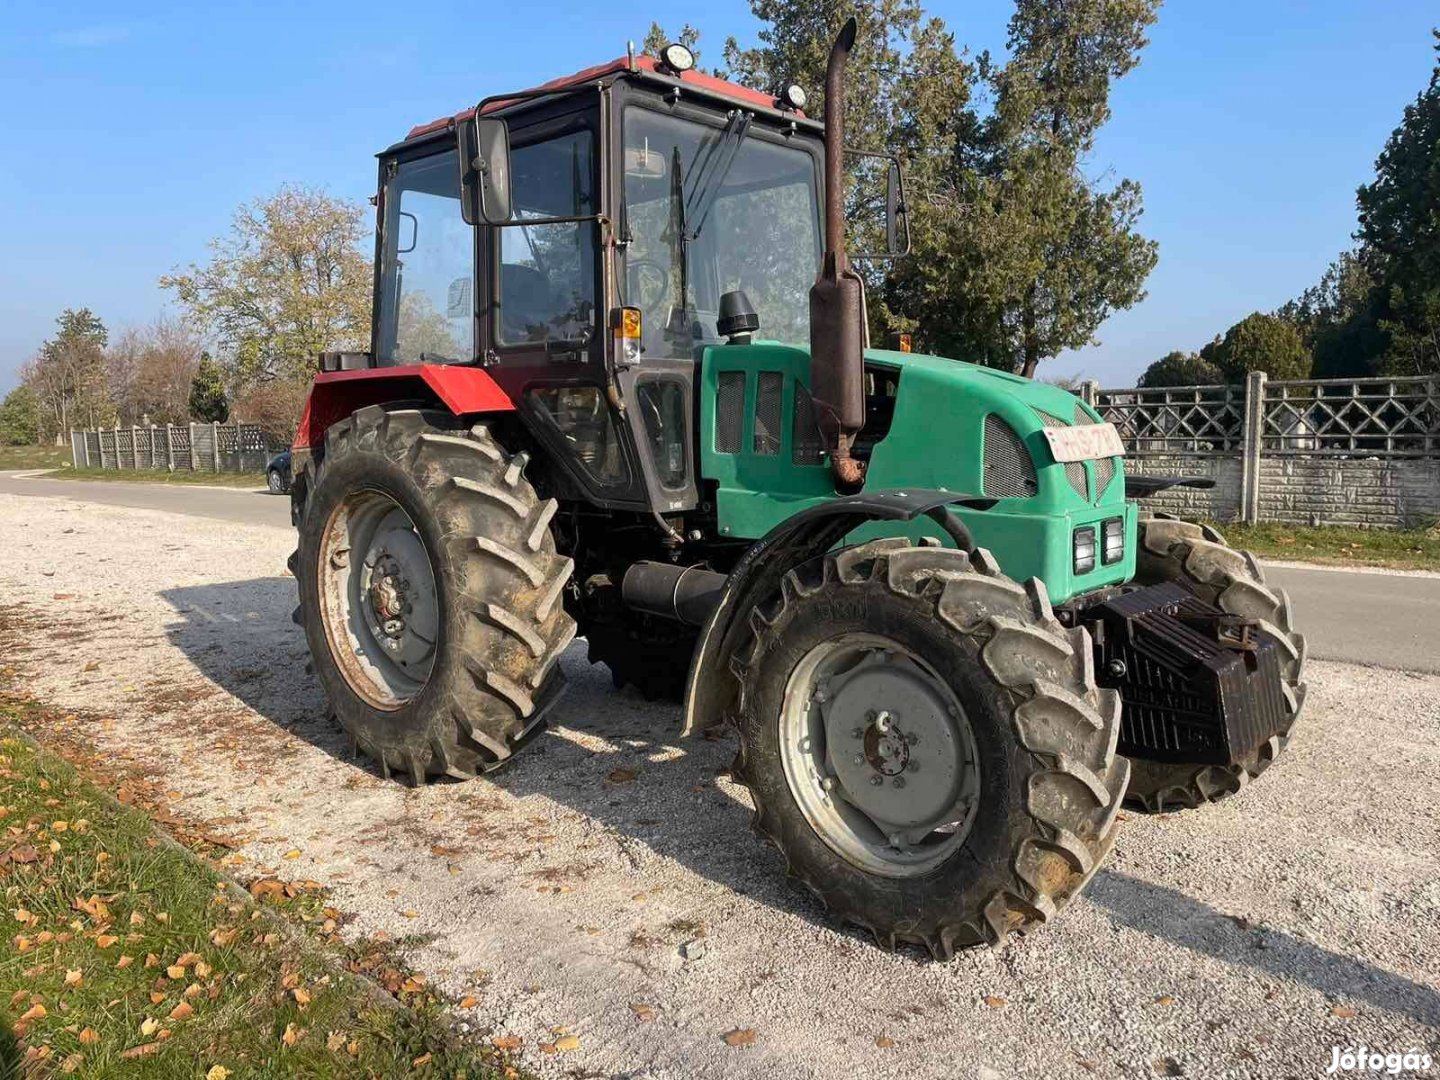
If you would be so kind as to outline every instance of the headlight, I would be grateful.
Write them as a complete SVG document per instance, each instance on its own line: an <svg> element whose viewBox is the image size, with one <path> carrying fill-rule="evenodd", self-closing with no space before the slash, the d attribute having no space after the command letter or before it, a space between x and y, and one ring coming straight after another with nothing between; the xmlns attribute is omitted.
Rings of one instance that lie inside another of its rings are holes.
<svg viewBox="0 0 1440 1080"><path fill-rule="evenodd" d="M1073 536L1073 562L1074 572L1078 575L1089 573L1096 567L1096 530L1092 525L1075 529Z"/></svg>
<svg viewBox="0 0 1440 1080"><path fill-rule="evenodd" d="M1112 518L1103 522L1102 529L1103 546L1102 551L1102 560L1105 565L1111 565L1119 562L1124 558L1125 544L1125 523L1123 518Z"/></svg>

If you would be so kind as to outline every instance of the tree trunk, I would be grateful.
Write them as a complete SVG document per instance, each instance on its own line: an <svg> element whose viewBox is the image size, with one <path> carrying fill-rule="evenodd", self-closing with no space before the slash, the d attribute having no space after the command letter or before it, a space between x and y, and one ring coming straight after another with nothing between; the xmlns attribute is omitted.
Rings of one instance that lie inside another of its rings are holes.
<svg viewBox="0 0 1440 1080"><path fill-rule="evenodd" d="M1023 361L1019 374L1026 378L1033 378L1040 359L1036 330L1036 318L1034 308L1035 287L1033 283L1027 291L1023 304L1022 317L1023 335L1022 339Z"/></svg>

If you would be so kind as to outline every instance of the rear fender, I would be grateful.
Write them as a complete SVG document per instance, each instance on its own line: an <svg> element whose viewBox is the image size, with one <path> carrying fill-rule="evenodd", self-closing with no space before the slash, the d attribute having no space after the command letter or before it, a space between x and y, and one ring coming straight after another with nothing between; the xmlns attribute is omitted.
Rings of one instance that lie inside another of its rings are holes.
<svg viewBox="0 0 1440 1080"><path fill-rule="evenodd" d="M515 411L514 402L486 371L476 367L423 364L419 365L322 372L316 375L302 412L293 447L298 452L323 445L326 429L363 407L398 400L431 400L457 416Z"/></svg>
<svg viewBox="0 0 1440 1080"><path fill-rule="evenodd" d="M739 684L731 671L731 661L750 634L749 615L756 605L779 591L784 576L793 568L828 551L853 530L872 520L907 522L926 514L939 523L959 549L973 553L975 546L967 528L947 507L953 503L984 510L995 504L992 499L951 492L910 490L867 492L830 500L786 519L750 547L729 574L717 606L702 631L688 674L683 736L738 718L742 703Z"/></svg>

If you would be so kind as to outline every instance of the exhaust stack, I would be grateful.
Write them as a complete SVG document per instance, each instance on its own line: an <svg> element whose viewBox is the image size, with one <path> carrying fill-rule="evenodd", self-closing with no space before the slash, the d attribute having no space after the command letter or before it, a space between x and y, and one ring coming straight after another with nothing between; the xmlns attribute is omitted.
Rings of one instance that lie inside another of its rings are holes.
<svg viewBox="0 0 1440 1080"><path fill-rule="evenodd" d="M825 249L821 268L810 294L810 332L812 393L823 443L830 456L838 489L856 490L864 483L864 465L850 455L853 442L865 419L863 384L864 314L865 306L863 280L851 269L844 246L844 179L843 164L845 68L857 34L856 19L849 18L832 46L827 63L824 96L825 146Z"/></svg>

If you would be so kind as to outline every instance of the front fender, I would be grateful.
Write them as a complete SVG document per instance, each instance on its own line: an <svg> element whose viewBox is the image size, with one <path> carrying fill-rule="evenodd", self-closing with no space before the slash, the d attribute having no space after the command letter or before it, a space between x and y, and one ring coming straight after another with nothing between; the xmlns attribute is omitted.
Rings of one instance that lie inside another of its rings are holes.
<svg viewBox="0 0 1440 1080"><path fill-rule="evenodd" d="M785 575L796 566L826 552L857 527L874 520L907 522L925 514L935 519L960 549L971 553L976 548L967 528L947 507L955 503L979 510L990 509L995 500L961 493L924 490L865 492L828 501L785 519L750 547L728 576L718 604L701 633L688 675L682 736L737 718L742 704L739 683L730 673L731 660L750 632L749 614L759 602L778 591Z"/></svg>

